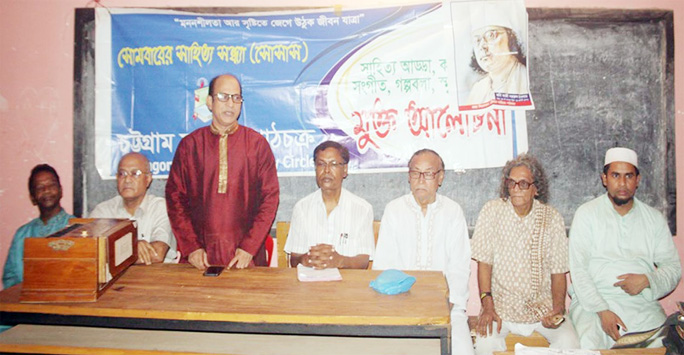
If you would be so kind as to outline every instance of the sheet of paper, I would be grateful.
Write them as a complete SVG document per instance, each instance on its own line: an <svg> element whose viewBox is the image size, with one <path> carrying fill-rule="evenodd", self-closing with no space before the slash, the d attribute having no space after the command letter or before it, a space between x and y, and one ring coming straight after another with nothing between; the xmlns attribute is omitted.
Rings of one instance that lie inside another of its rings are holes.
<svg viewBox="0 0 684 355"><path fill-rule="evenodd" d="M338 281L342 280L342 276L337 268L321 269L316 269L299 264L297 267L298 280L302 282L332 281Z"/></svg>

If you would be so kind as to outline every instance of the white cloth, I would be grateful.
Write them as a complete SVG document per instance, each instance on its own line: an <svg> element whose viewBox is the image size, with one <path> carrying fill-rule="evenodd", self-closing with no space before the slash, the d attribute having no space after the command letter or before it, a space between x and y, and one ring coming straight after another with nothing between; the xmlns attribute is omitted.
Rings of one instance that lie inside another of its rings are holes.
<svg viewBox="0 0 684 355"><path fill-rule="evenodd" d="M328 216L320 189L303 198L295 204L291 221L290 228L284 249L288 253L304 254L308 252L310 247L321 243L332 245L339 254L348 257L364 254L369 255L372 259L375 247L375 240L373 232L373 210L371 205L365 200L342 188L338 204Z"/></svg>
<svg viewBox="0 0 684 355"><path fill-rule="evenodd" d="M124 207L122 196L118 195L97 205L89 215L89 218L110 218L129 219L136 222L139 240L144 240L150 243L156 241L160 241L165 243L170 247L163 261L168 263L176 261L176 240L172 232L167 212L165 199L151 194L146 194L142 202L132 217Z"/></svg>
<svg viewBox="0 0 684 355"><path fill-rule="evenodd" d="M436 195L436 201L428 206L427 213L423 215L421 208L412 195L408 194L391 201L386 207L382 218L378 241L373 265L373 269L426 270L442 271L446 277L449 288L450 302L454 304L451 314L452 338L452 354L473 354L473 347L465 312L468 295L468 286L470 271L470 245L466 222L462 209L456 202L442 195Z"/></svg>
<svg viewBox="0 0 684 355"><path fill-rule="evenodd" d="M579 345L576 334L571 322L566 320L556 329L545 328L540 322L532 323L516 323L505 321L502 322L502 328L500 333L495 332L499 323L493 322L493 333L486 337L476 336L475 347L475 354L480 355L489 355L496 351L506 351L506 337L510 332L524 336L529 336L535 331L542 335L550 344L549 348L564 349L577 349Z"/></svg>
<svg viewBox="0 0 684 355"><path fill-rule="evenodd" d="M570 233L569 249L570 269L572 281L569 291L572 300L569 313L580 339L582 349L607 349L615 343L602 329L597 311L610 310L620 317L630 332L646 331L659 326L667 319L658 300L675 288L681 277L681 268L678 254L665 219L660 212L635 198L633 208L621 217L614 208L608 196L605 194L580 206L575 214ZM633 297L612 284L619 281L616 276L629 273L645 274L651 286Z"/></svg>

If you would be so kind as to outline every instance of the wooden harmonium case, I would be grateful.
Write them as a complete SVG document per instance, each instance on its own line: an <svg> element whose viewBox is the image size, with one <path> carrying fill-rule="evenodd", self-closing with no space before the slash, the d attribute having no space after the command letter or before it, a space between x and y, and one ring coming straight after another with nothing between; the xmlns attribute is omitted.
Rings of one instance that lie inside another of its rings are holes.
<svg viewBox="0 0 684 355"><path fill-rule="evenodd" d="M137 260L137 230L132 221L121 219L72 219L69 226L53 234L43 238L26 238L24 248L24 279L19 302L31 303L48 302L93 302L132 264Z"/></svg>

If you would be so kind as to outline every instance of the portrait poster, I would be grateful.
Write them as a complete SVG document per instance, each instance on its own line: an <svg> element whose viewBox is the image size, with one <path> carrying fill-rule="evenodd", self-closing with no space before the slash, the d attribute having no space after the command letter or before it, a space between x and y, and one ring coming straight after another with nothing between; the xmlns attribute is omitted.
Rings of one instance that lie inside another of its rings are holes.
<svg viewBox="0 0 684 355"><path fill-rule="evenodd" d="M212 14L153 9L96 9L96 82L95 163L102 179L113 179L119 157L130 151L142 152L150 160L153 176L162 178L168 175L176 148L181 139L196 129L211 124L212 116L206 105L209 81L219 74L232 73L241 81L244 100L238 123L256 130L267 139L275 156L279 176L314 175L312 152L324 140L335 140L350 150L349 172L368 173L406 170L408 159L417 149L430 148L440 152L448 169L460 170L502 166L506 161L527 150L527 131L524 111L494 109L478 112L459 112L454 87L447 80L454 64L445 45L444 17L442 2L412 5L356 9L320 9L238 14Z"/></svg>
<svg viewBox="0 0 684 355"><path fill-rule="evenodd" d="M491 108L525 110L534 109L529 82L529 63L527 59L529 45L528 38L528 19L524 0L448 0L443 3L451 26L449 43L453 45L452 49L455 75L451 77L455 82L459 111L471 111Z"/></svg>

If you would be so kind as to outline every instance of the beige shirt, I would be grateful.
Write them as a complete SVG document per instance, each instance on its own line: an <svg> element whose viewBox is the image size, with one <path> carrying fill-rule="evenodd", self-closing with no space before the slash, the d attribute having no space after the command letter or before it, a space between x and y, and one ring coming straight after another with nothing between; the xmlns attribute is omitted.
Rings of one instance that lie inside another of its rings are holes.
<svg viewBox="0 0 684 355"><path fill-rule="evenodd" d="M532 323L540 321L541 317L552 309L551 275L568 272L568 243L563 218L555 209L534 200L532 209L526 217L518 217L510 201L496 199L486 203L479 215L472 241L472 259L492 265L492 293L496 312L503 320L518 323Z"/></svg>

